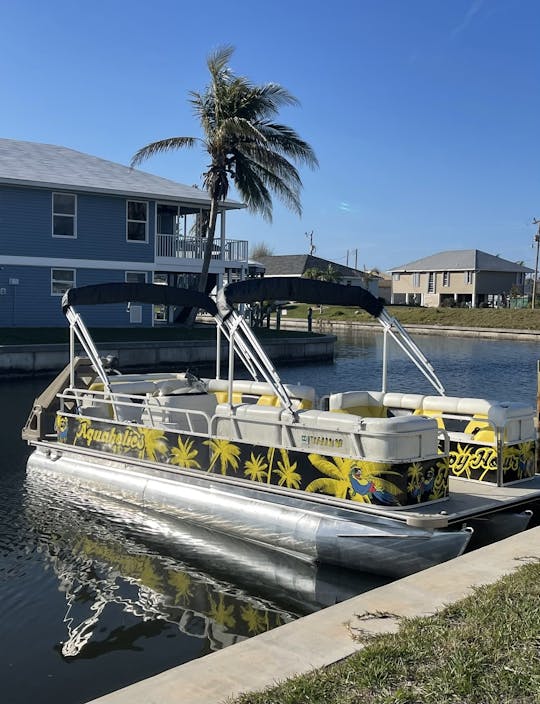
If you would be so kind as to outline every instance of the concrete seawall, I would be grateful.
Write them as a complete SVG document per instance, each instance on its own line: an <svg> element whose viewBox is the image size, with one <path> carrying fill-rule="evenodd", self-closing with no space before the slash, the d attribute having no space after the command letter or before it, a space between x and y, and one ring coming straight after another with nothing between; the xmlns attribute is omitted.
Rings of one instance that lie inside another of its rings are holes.
<svg viewBox="0 0 540 704"><path fill-rule="evenodd" d="M540 331L516 329L484 328L476 328L434 325L424 325L406 324L406 330L413 335L433 335L508 340L540 341ZM379 323L348 321L315 320L313 324L313 331L321 333L334 333L352 331L382 332L382 328ZM295 319L281 318L281 328L285 330L298 330L307 331L307 321L303 319Z"/></svg>
<svg viewBox="0 0 540 704"><path fill-rule="evenodd" d="M99 343L98 348L101 355L112 355L118 358L120 369L178 367L211 365L216 360L216 344L211 341L154 341L137 343ZM0 376L22 376L54 373L65 367L69 360L68 344L51 344L49 345L8 345L0 346ZM302 363L308 361L332 360L334 356L335 335L324 335L320 337L296 337L292 335L283 340L263 341L262 345L273 361ZM222 348L222 360L227 359L228 350L225 344Z"/></svg>

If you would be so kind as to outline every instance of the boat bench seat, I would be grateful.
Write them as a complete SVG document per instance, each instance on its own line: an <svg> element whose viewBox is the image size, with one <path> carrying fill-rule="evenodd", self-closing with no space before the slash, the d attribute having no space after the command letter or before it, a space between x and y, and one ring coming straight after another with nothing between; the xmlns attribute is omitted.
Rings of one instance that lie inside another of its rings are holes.
<svg viewBox="0 0 540 704"><path fill-rule="evenodd" d="M393 411L397 417L403 417L400 412L406 413L405 418L412 414L436 419L439 428L448 430L451 439L462 441L466 437L476 442L494 443L494 428L505 429L505 443L535 440L534 421L535 410L526 404L518 402L513 403L492 401L480 398L444 396L428 396L395 392L352 391L339 394L332 394L329 398L329 410L334 412L354 414L369 418L384 418L386 412ZM456 419L447 419L447 415L459 417Z"/></svg>
<svg viewBox="0 0 540 704"><path fill-rule="evenodd" d="M233 385L233 395L232 400L233 404L250 403L265 406L281 408L281 404L270 383L245 380L234 380ZM304 385L293 385L285 384L284 386L292 400L294 409L312 408L315 403L315 388ZM216 394L218 403L226 403L228 399L228 381L224 379L209 379L207 383L208 392Z"/></svg>
<svg viewBox="0 0 540 704"><path fill-rule="evenodd" d="M305 411L298 414L298 423L291 426L292 435L302 442L309 428L315 437L310 439L326 444L327 439L337 447L335 440L338 436L333 433L342 433L344 449L349 445L345 434L353 434L357 436L358 446L363 456L373 458L373 461L399 463L422 460L428 457L436 457L438 453L438 437L436 421L411 415L396 417L360 417L354 414L319 411ZM350 444L350 451L356 452L355 446ZM332 432L330 436L325 435Z"/></svg>
<svg viewBox="0 0 540 704"><path fill-rule="evenodd" d="M331 394L329 397L328 406L330 412L334 413L351 414L364 417L387 417L387 411L382 402L383 393L379 392L361 391L350 391L347 392Z"/></svg>

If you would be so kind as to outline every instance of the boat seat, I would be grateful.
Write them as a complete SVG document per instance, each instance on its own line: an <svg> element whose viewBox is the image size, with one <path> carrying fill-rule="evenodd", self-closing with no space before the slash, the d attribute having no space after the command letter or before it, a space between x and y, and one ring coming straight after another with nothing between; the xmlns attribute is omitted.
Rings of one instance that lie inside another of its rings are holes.
<svg viewBox="0 0 540 704"><path fill-rule="evenodd" d="M382 403L383 394L380 392L358 391L342 392L329 395L329 411L335 413L342 413L365 417L387 417L387 410Z"/></svg>
<svg viewBox="0 0 540 704"><path fill-rule="evenodd" d="M349 446L348 434L355 434L362 455L378 462L400 463L421 461L427 457L436 457L438 453L438 437L436 421L412 415L386 418L378 417L360 417L353 414L318 411L305 411L298 414L298 423L290 427L300 442L308 429L315 433L319 434L333 433L329 435L323 435L322 440L332 442L341 437L344 448ZM355 448L351 445L351 451L356 452ZM300 432L295 431L298 425Z"/></svg>
<svg viewBox="0 0 540 704"><path fill-rule="evenodd" d="M423 404L424 396L425 395L394 392L388 392L383 394L382 402L385 407L389 408L404 409L413 411L422 408Z"/></svg>
<svg viewBox="0 0 540 704"><path fill-rule="evenodd" d="M441 414L460 415L470 422L464 427L464 432L472 436L477 442L482 441L475 429L484 433L484 442L493 442L492 437L493 428L504 429L505 433L505 442L511 443L522 441L530 441L535 439L534 419L535 411L532 407L520 402L500 402L477 398L432 396L424 398L423 409L419 412L423 415L437 415Z"/></svg>
<svg viewBox="0 0 540 704"><path fill-rule="evenodd" d="M236 405L246 403L268 406L281 407L281 402L275 394L272 386L266 382L243 380L234 380L233 385L233 392L232 403ZM284 386L292 400L294 410L312 408L315 402L315 388L304 385L293 385L285 384ZM229 386L227 379L211 379L207 381L208 391L215 394L218 404L227 403Z"/></svg>

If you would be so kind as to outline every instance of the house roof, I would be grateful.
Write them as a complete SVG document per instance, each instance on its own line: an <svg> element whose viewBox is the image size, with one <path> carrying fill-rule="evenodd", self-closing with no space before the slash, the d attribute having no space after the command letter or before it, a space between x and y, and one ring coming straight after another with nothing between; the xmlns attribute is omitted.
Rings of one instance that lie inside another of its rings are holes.
<svg viewBox="0 0 540 704"><path fill-rule="evenodd" d="M0 184L16 185L121 195L138 198L172 200L201 205L208 205L210 201L205 191L113 162L60 146L0 138ZM240 203L233 201L225 201L224 205L228 209L245 207Z"/></svg>
<svg viewBox="0 0 540 704"><path fill-rule="evenodd" d="M362 278L364 272L322 258L307 254L300 254L298 255L277 255L258 257L258 261L265 267L265 276L302 276L309 269L315 268L325 270L331 265L335 268L341 277Z"/></svg>
<svg viewBox="0 0 540 704"><path fill-rule="evenodd" d="M447 271L467 271L518 272L531 273L533 270L524 266L481 251L476 249L468 250L453 250L445 251L392 268L388 271L397 273L408 272Z"/></svg>

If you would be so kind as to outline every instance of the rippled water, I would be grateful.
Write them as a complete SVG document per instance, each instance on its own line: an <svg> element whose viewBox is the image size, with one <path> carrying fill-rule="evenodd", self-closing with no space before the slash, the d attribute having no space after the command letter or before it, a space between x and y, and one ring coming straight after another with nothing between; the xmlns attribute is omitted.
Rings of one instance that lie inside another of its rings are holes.
<svg viewBox="0 0 540 704"><path fill-rule="evenodd" d="M77 704L220 648L375 586L380 581L351 572L320 568L287 555L274 553L149 515L128 507L82 495L44 475L24 476L28 449L19 436L34 397L46 386L47 379L0 381L0 397L3 401L0 429L2 451L0 483L0 633L4 649L1 662L2 703ZM538 346L532 343L464 340L459 338L419 337L418 342L436 367L449 395L472 395L535 402ZM370 333L340 338L336 363L284 367L281 374L286 381L315 384L321 394L355 388L380 389L381 336ZM390 389L429 392L429 387L417 371L392 350L389 377Z"/></svg>

